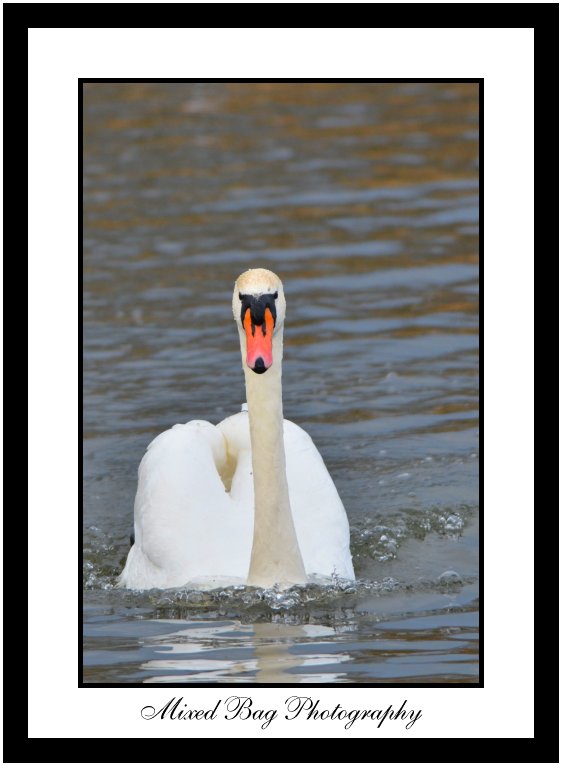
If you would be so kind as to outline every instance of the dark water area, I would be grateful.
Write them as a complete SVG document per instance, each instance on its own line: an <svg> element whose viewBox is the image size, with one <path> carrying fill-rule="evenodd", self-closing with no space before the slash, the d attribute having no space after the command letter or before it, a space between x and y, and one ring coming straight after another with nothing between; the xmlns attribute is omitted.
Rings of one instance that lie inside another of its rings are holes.
<svg viewBox="0 0 562 766"><path fill-rule="evenodd" d="M84 679L89 682L472 683L478 681L478 468L479 464L478 403L478 87L466 84L85 84L84 92ZM230 304L234 280L245 268L271 268L283 279L287 301L283 379L284 414L313 436L348 512L357 583L294 588L284 593L237 587L207 593L187 590L135 592L114 587L128 552L138 465L150 440L174 424L200 418L216 423L239 410L245 396L238 341Z"/></svg>

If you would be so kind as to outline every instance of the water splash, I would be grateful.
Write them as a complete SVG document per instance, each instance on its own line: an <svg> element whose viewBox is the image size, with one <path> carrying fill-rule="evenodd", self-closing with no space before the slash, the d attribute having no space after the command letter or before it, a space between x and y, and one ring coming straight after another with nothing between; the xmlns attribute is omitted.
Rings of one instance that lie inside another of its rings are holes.
<svg viewBox="0 0 562 766"><path fill-rule="evenodd" d="M303 614L312 610L343 609L368 595L382 595L399 590L454 589L472 579L448 570L438 576L410 581L385 576L384 567L380 572L381 577L346 580L333 573L331 580L314 582L284 590L273 588L255 588L241 585L205 590L189 586L165 590L133 591L116 588L117 578L122 569L129 547L97 527L92 526L87 529L87 544L84 550L83 575L83 588L89 591L104 591L113 604L135 603L172 613L192 614L196 612L216 612L217 616L244 614L250 619L272 619L275 614ZM351 528L351 547L357 575L373 569L372 561L381 566L398 558L401 545L407 540L413 538L422 539L432 533L452 539L460 537L476 509L464 505L454 509L436 507L422 511L403 509L379 524L368 516Z"/></svg>

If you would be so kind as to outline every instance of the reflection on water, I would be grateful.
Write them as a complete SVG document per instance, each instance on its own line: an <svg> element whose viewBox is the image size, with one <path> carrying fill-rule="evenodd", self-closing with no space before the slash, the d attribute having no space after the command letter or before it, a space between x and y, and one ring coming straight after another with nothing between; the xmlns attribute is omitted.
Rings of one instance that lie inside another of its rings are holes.
<svg viewBox="0 0 562 766"><path fill-rule="evenodd" d="M382 604L376 599L360 598L353 606L334 608L328 616L315 610L306 616L279 614L265 622L240 622L212 613L202 614L200 619L154 619L147 610L136 631L131 628L131 615L109 616L107 611L88 609L85 630L85 680L97 680L99 668L118 669L118 677L124 681L150 683L201 683L206 682L299 684L345 682L391 682L426 681L454 682L475 680L478 673L478 617L475 605L476 587L471 585L440 596L431 593L397 596L403 606L420 606L420 595L424 610L419 617L403 611L397 618L384 613L387 608L396 609L398 603ZM138 645L132 652L130 644L131 631L136 634ZM105 649L98 649L97 636L104 636ZM316 621L328 619L331 625Z"/></svg>
<svg viewBox="0 0 562 766"><path fill-rule="evenodd" d="M85 677L90 681L228 680L352 681L418 679L471 681L477 676L478 424L478 98L477 85L370 84L89 84L84 89L84 530ZM274 594L226 593L206 602L199 593L170 595L122 593L113 587L127 552L138 463L149 440L172 424L198 418L216 422L239 409L244 396L238 341L230 310L231 286L240 271L262 265L281 274L288 300L283 394L285 414L309 431L330 469L350 518L355 569L362 584L354 591L320 595L313 588L280 599ZM384 619L396 620L396 629L384 628Z"/></svg>
<svg viewBox="0 0 562 766"><path fill-rule="evenodd" d="M314 637L332 637L332 631L322 626L275 623L258 623L249 626L233 622L225 625L196 625L179 631L156 637L156 641L163 642L162 648L154 651L164 654L164 659L150 660L142 665L140 669L159 673L143 679L148 682L184 682L198 680L254 681L260 683L296 683L289 671L302 666L324 664L324 657L313 653L299 654L290 653L296 642L300 645ZM315 673L312 677L318 682L337 679L338 673ZM345 654L335 654L330 656L334 663L351 658ZM165 670L174 674L169 676L159 674ZM172 630L177 631L177 623L172 623ZM250 650L254 656L247 658Z"/></svg>

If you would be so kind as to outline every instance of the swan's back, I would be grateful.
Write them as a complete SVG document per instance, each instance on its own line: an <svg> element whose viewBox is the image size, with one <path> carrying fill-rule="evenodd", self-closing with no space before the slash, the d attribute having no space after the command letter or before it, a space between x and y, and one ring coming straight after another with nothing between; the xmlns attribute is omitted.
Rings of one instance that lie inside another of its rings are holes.
<svg viewBox="0 0 562 766"><path fill-rule="evenodd" d="M119 583L131 588L175 587L187 584L202 587L214 587L245 582L249 571L254 519L254 493L248 412L241 412L224 420L216 426L204 421L192 421L169 429L151 442L139 466L139 478L135 504L135 540ZM315 445L304 430L290 421L284 419L284 438L290 502L298 540L307 574L328 578L334 573L345 578L354 578L349 547L349 528L346 514L334 484Z"/></svg>

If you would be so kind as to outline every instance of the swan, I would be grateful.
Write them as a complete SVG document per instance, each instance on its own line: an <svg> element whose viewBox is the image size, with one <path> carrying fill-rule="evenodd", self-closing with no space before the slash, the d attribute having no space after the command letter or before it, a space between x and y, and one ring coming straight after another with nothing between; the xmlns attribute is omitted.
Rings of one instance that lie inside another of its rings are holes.
<svg viewBox="0 0 562 766"><path fill-rule="evenodd" d="M117 584L132 589L167 588L189 586L204 589L240 584L261 587L287 587L308 582L323 582L336 576L346 579L355 579L349 544L349 523L341 499L320 455L308 434L296 424L283 419L281 377L286 303L281 279L269 270L258 268L245 271L235 282L232 307L239 334L247 401L240 412L215 425L199 419L174 426L151 441L139 467L134 513L134 541Z"/></svg>

